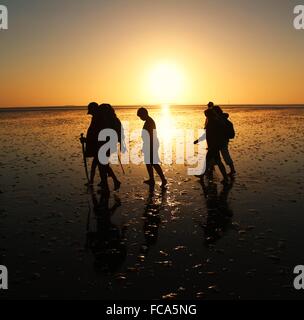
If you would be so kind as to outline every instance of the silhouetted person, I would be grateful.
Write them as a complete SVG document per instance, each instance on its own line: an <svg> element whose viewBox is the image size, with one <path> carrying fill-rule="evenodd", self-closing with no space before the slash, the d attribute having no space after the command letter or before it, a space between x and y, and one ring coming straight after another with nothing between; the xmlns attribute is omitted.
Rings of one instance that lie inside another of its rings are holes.
<svg viewBox="0 0 304 320"><path fill-rule="evenodd" d="M117 178L109 164L105 165L101 164L98 158L98 154L100 147L106 142L99 142L98 137L101 130L109 128L115 130L117 133L119 142L122 143L121 138L121 134L122 130L121 123L117 117L114 110L111 105L105 104L100 106L95 102L93 102L88 105L88 114L92 115L91 123L88 129L86 138L82 138L81 141L86 143L86 157L93 157L90 179L89 185L93 185L96 170L97 166L99 169L101 180L100 186L107 190L108 186L107 178L108 176L112 178L114 183L114 190L119 190L121 183Z"/></svg>
<svg viewBox="0 0 304 320"><path fill-rule="evenodd" d="M123 153L125 151L124 136L123 130L121 122L118 118L113 107L109 104L101 104L100 107L100 130L107 129L111 129L115 131L117 135L119 145ZM109 163L100 165L101 169L101 181L100 185L105 190L109 189L108 184L107 177L109 176L113 179L114 185L114 190L119 190L121 183L116 176ZM117 147L115 144L115 148L106 150L106 157L109 159L112 153L117 152ZM98 144L99 148L110 140L109 137L106 141L102 142L99 141Z"/></svg>
<svg viewBox="0 0 304 320"><path fill-rule="evenodd" d="M224 165L222 162L220 155L220 151L224 145L226 140L224 127L221 121L219 121L216 112L212 108L205 111L205 115L207 119L206 132L206 137L208 148L206 159L206 171L210 176L213 169L214 165L217 165L223 177L222 183L228 183L228 178L226 170Z"/></svg>
<svg viewBox="0 0 304 320"><path fill-rule="evenodd" d="M95 102L91 102L88 106L88 112L87 114L92 116L91 122L89 127L87 131L86 138L80 138L81 142L85 142L86 149L85 150L85 157L88 158L93 158L90 175L90 178L89 185L93 185L94 183L94 179L96 171L96 167L97 168L99 163L97 155L98 151L98 147L97 143L99 131L99 119L98 115L99 109L99 105Z"/></svg>
<svg viewBox="0 0 304 320"><path fill-rule="evenodd" d="M213 102L209 102L207 105L207 110L213 109L214 105L214 103ZM204 129L206 129L208 121L208 119L206 116L205 122Z"/></svg>
<svg viewBox="0 0 304 320"><path fill-rule="evenodd" d="M218 192L217 185L211 181L206 185L204 180L201 180L201 183L205 198L206 202L207 212L207 219L205 224L203 225L205 242L206 245L212 244L219 240L224 234L232 225L231 220L233 216L233 212L229 206L228 201L228 197L229 193L233 186L233 183L224 185L222 190L219 195Z"/></svg>
<svg viewBox="0 0 304 320"><path fill-rule="evenodd" d="M206 174L210 180L211 179L213 178L213 172L214 168L210 162L209 167L206 168L206 172L195 176L201 179L203 179L205 175ZM206 136L205 132L200 138L194 141L194 144L198 144L201 141L205 140ZM207 105L207 107L206 111L208 110L212 110L214 106L214 104L213 102L209 102ZM206 130L208 123L208 117L205 117L205 121L204 128Z"/></svg>
<svg viewBox="0 0 304 320"><path fill-rule="evenodd" d="M149 176L149 180L143 182L149 185L155 185L154 173L153 169L155 170L161 179L163 188L167 185L167 181L162 170L161 166L159 165L160 161L158 152L159 148L159 141L157 137L156 126L154 120L150 117L146 108L141 108L137 110L137 115L141 120L145 121L143 128L142 136L143 140L143 147L144 159L147 169Z"/></svg>
<svg viewBox="0 0 304 320"><path fill-rule="evenodd" d="M206 158L206 172L199 176L196 176L202 179L206 173L209 179L213 178L214 165L217 165L223 177L222 183L228 183L228 178L227 173L224 165L221 160L220 154L220 150L225 147L225 143L227 142L226 131L226 127L222 117L214 110L215 106L214 106L213 102L208 102L208 108L204 111L206 118L205 125L207 145L208 145L208 150ZM199 139L193 142L196 144L201 140Z"/></svg>
<svg viewBox="0 0 304 320"><path fill-rule="evenodd" d="M228 113L224 113L222 109L218 106L214 106L213 109L218 115L219 116L219 120L223 123L225 130L225 140L222 147L221 146L220 152L226 164L226 165L230 167L230 171L229 175L233 177L236 173L235 166L229 151L229 143L230 139L234 138L235 132L234 134L233 124L228 120L229 116L229 114Z"/></svg>
<svg viewBox="0 0 304 320"><path fill-rule="evenodd" d="M116 273L117 272L125 260L127 255L127 249L125 241L125 236L126 228L124 227L121 229L113 223L111 219L115 212L121 205L120 199L116 196L114 205L110 208L109 205L110 193L102 193L98 202L96 195L92 191L92 198L96 222L96 230L92 231L88 230L87 235L87 248L90 248L95 258L94 264L97 271Z"/></svg>

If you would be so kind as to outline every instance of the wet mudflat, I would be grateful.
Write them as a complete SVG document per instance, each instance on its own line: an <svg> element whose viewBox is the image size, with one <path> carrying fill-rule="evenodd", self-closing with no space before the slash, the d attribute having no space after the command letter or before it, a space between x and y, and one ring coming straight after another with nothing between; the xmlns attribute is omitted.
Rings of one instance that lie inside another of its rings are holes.
<svg viewBox="0 0 304 320"><path fill-rule="evenodd" d="M187 175L187 165L163 165L164 170L169 179L168 189L164 191L157 185L153 193L142 182L147 176L143 165L125 164L126 176L122 174L119 166L112 166L123 183L119 192L112 192L108 200L101 196L97 184L93 190L86 190L79 135L86 130L89 120L84 110L64 110L25 112L0 112L1 150L0 171L0 264L7 265L9 272L9 290L0 297L30 298L131 299L207 299L304 298L302 294L293 289L293 267L303 263L302 251L304 218L303 191L304 170L303 131L304 109L227 108L238 135L230 147L238 173L233 183L225 188L221 185L218 171L213 182L199 183L198 179ZM155 109L151 112L157 123L161 142L166 143L176 129L202 128L204 123L202 110L197 107L174 108L168 109ZM117 109L120 120L129 121L131 128L140 129L143 123L136 117L136 109Z"/></svg>

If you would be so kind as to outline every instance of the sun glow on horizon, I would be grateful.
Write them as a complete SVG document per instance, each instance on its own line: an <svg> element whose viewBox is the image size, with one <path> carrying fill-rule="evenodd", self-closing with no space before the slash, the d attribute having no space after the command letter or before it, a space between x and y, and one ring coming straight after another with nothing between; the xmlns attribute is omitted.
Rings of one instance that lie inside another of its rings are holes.
<svg viewBox="0 0 304 320"><path fill-rule="evenodd" d="M168 104L162 104L161 107L163 113L169 113L170 111L170 105Z"/></svg>
<svg viewBox="0 0 304 320"><path fill-rule="evenodd" d="M176 64L168 62L162 62L157 64L150 70L149 77L149 92L153 100L157 103L168 105L168 104L177 103L182 100L182 97L185 85L185 76L181 68Z"/></svg>

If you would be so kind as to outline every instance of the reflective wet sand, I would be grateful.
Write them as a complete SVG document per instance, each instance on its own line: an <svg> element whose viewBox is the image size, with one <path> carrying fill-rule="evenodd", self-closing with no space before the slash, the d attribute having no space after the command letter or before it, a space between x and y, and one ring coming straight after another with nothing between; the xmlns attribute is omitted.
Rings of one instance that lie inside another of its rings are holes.
<svg viewBox="0 0 304 320"><path fill-rule="evenodd" d="M125 165L125 177L118 166L112 166L123 183L120 192L112 193L108 203L101 202L97 185L91 193L86 189L79 134L85 132L90 120L84 110L62 110L26 112L0 112L1 153L0 168L0 264L5 264L9 271L9 292L0 293L1 297L51 298L142 299L181 299L196 298L200 299L301 298L293 288L293 267L302 263L301 257L303 237L303 182L304 136L303 131L304 109L300 108L226 108L238 134L230 146L238 174L232 186L226 189L220 184L218 171L214 183L200 184L196 178L187 175L187 165L163 165L164 170L169 179L168 191L162 192L158 184L153 194L141 183L147 176L144 166ZM203 127L204 119L201 107L167 107L150 111L156 121L162 146L174 138L174 128L197 129ZM116 109L121 121L130 121L130 128L139 129L144 125L136 116L136 108Z"/></svg>

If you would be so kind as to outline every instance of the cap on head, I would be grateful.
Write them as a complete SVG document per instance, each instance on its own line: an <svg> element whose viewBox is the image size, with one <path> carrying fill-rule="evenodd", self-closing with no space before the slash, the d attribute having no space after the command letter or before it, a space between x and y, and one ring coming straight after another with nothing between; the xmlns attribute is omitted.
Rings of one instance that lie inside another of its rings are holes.
<svg viewBox="0 0 304 320"><path fill-rule="evenodd" d="M94 114L94 113L98 108L99 107L98 103L94 102L90 102L92 103L89 103L88 108L88 114L92 114L90 115Z"/></svg>
<svg viewBox="0 0 304 320"><path fill-rule="evenodd" d="M148 110L146 108L142 107L140 108L139 108L137 112L137 116L141 118L142 119L144 119L148 117Z"/></svg>
<svg viewBox="0 0 304 320"><path fill-rule="evenodd" d="M213 102L209 102L208 104L208 108L212 108L214 105L214 103Z"/></svg>

